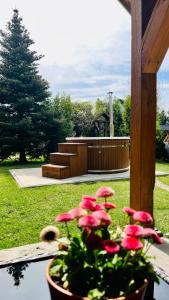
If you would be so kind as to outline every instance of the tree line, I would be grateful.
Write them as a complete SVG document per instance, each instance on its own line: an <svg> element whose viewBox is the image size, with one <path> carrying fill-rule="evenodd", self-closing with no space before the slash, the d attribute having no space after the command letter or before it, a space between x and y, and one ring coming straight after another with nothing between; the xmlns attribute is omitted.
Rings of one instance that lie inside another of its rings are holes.
<svg viewBox="0 0 169 300"><path fill-rule="evenodd" d="M43 79L38 70L38 64L43 55L37 55L36 51L31 50L31 47L34 43L30 37L28 32L22 24L22 20L17 9L14 9L11 21L8 23L5 31L0 30L0 161L19 154L19 162L26 162L27 157L33 158L37 158L41 156L47 157L50 152L56 151L57 143L64 141L67 136L105 136L109 135L109 116L108 105L107 100L97 99L93 105L90 101L77 102L73 102L70 96L64 94L51 98L48 82ZM127 96L125 100L117 99L113 102L114 136L130 136L130 123L131 101L130 96Z"/></svg>

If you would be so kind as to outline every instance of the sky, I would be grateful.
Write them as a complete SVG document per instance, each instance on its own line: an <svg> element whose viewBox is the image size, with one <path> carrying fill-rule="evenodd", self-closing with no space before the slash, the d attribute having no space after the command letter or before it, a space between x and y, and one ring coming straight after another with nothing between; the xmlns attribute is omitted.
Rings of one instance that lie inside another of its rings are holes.
<svg viewBox="0 0 169 300"><path fill-rule="evenodd" d="M35 43L33 47L39 54L43 54L44 58L40 62L39 69L41 74L49 83L51 92L53 96L64 93L70 95L72 99L77 101L84 100L88 100L95 101L98 97L106 99L108 91L113 91L114 98L124 98L130 94L131 84L131 17L125 10L117 0L28 0L1 0L1 8L0 29L4 30L7 23L12 18L12 10L17 7L25 25ZM158 103L160 107L169 110L169 103L168 99L169 89L169 54L167 54L158 74Z"/></svg>

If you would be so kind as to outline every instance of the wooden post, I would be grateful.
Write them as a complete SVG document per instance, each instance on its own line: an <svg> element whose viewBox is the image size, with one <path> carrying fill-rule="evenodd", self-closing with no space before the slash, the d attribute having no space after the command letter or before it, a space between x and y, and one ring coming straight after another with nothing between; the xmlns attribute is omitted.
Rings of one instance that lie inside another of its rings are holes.
<svg viewBox="0 0 169 300"><path fill-rule="evenodd" d="M132 0L131 3L132 29L132 90L131 94L132 98L131 117L131 168L130 191L130 206L137 210L145 210L149 212L153 215L153 192L155 180L155 150L156 128L156 73L148 74L142 72L142 39L152 13L154 7L156 3L156 0Z"/></svg>
<svg viewBox="0 0 169 300"><path fill-rule="evenodd" d="M129 13L131 12L131 0L118 0Z"/></svg>

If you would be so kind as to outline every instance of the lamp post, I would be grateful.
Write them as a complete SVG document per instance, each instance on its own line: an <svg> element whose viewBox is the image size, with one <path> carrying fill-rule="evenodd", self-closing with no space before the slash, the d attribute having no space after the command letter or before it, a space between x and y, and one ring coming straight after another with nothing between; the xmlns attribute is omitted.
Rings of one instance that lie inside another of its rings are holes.
<svg viewBox="0 0 169 300"><path fill-rule="evenodd" d="M113 113L112 100L112 96L113 92L109 91L111 92L108 92L109 100L109 123L110 133L110 137L113 137L114 136L114 132L113 117Z"/></svg>

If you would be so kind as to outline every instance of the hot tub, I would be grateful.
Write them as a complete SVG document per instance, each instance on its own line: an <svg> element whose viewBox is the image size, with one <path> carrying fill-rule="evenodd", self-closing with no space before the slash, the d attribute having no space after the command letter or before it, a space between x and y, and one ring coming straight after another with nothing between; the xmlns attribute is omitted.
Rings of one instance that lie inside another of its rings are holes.
<svg viewBox="0 0 169 300"><path fill-rule="evenodd" d="M107 173L120 172L125 171L129 169L129 145L130 137L70 137L65 139L69 143L86 143L88 147L88 158L87 165L88 173Z"/></svg>

